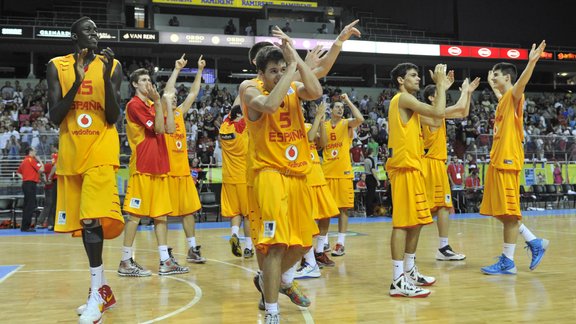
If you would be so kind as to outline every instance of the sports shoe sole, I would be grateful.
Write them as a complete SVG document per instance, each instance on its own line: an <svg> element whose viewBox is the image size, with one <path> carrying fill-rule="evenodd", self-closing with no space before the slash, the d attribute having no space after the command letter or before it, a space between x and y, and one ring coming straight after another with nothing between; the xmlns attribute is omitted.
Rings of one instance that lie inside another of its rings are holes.
<svg viewBox="0 0 576 324"><path fill-rule="evenodd" d="M198 264L202 264L206 263L206 259L200 259L202 260L194 259L190 259L186 258L187 262L192 263Z"/></svg>
<svg viewBox="0 0 576 324"><path fill-rule="evenodd" d="M431 292L425 293L427 294L422 294L411 296L406 295L401 293L394 293L390 292L390 296L393 297L397 297L414 298L424 298L429 296Z"/></svg>
<svg viewBox="0 0 576 324"><path fill-rule="evenodd" d="M462 261L466 259L466 256L462 255L463 256L452 256L448 257L444 256L442 257L436 256L436 260L439 261Z"/></svg>
<svg viewBox="0 0 576 324"><path fill-rule="evenodd" d="M163 272L159 272L158 275L163 276L163 275L167 275L182 274L189 273L189 270L185 271L181 270L183 271L177 271Z"/></svg>
<svg viewBox="0 0 576 324"><path fill-rule="evenodd" d="M153 274L128 274L117 272L118 275L124 277L149 277Z"/></svg>
<svg viewBox="0 0 576 324"><path fill-rule="evenodd" d="M229 241L229 242L231 246L231 251L234 256L238 257L242 257L242 252L240 244L239 239L238 237L232 236Z"/></svg>

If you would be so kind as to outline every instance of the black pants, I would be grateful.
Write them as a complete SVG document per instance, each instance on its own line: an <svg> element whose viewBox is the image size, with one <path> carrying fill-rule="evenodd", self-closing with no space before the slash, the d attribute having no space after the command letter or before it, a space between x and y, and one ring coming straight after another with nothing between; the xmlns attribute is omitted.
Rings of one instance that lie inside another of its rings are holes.
<svg viewBox="0 0 576 324"><path fill-rule="evenodd" d="M28 230L30 227L33 214L36 207L36 193L37 183L33 181L24 181L22 185L24 196L24 201L23 216L21 224L21 230Z"/></svg>
<svg viewBox="0 0 576 324"><path fill-rule="evenodd" d="M374 177L374 176L370 174L366 176L367 195L366 193L366 215L369 216L373 216L374 214L374 210L376 195L377 181Z"/></svg>
<svg viewBox="0 0 576 324"><path fill-rule="evenodd" d="M48 225L53 227L55 218L56 206L57 188L57 184L54 180L52 188L48 189L45 188L45 201L44 208L38 219L38 223L41 224L47 221Z"/></svg>

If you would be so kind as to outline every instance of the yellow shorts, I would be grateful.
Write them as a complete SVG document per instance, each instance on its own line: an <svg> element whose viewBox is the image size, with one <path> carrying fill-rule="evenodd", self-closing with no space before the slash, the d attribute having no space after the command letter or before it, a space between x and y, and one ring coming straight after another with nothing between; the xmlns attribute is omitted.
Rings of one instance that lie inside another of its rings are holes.
<svg viewBox="0 0 576 324"><path fill-rule="evenodd" d="M185 216L190 215L200 210L201 206L198 193L193 180L192 176L183 176L179 177L175 176L168 176L168 181L172 211L168 216Z"/></svg>
<svg viewBox="0 0 576 324"><path fill-rule="evenodd" d="M254 191L261 215L262 221L256 245L263 253L267 253L268 247L272 245L283 245L287 247L299 246L304 247L312 247L313 237L320 232L312 216L312 198L307 184L306 177L300 177L286 176L275 171L261 171L256 176L254 184Z"/></svg>
<svg viewBox="0 0 576 324"><path fill-rule="evenodd" d="M130 176L127 187L123 210L133 216L142 217L149 217L154 218L164 216L172 213L172 209L168 176L160 176L136 173Z"/></svg>
<svg viewBox="0 0 576 324"><path fill-rule="evenodd" d="M332 195L327 185L321 185L317 186L310 186L310 190L312 195L313 211L313 215L316 220L329 218L339 216L340 212Z"/></svg>
<svg viewBox="0 0 576 324"><path fill-rule="evenodd" d="M520 185L519 176L520 172L513 170L499 170L489 165L485 178L484 191L482 202L480 208L480 214L492 216L516 216L520 221L522 218L520 208L519 185Z"/></svg>
<svg viewBox="0 0 576 324"><path fill-rule="evenodd" d="M239 215L248 216L248 203L247 186L245 183L241 184L231 184L223 183L221 193L221 201L222 211L221 213L223 217L234 217Z"/></svg>
<svg viewBox="0 0 576 324"><path fill-rule="evenodd" d="M248 217L250 224L251 237L253 242L257 242L259 233L260 233L260 229L262 225L262 220L261 216L254 192L254 187L250 185L247 185L247 197Z"/></svg>
<svg viewBox="0 0 576 324"><path fill-rule="evenodd" d="M330 191L336 203L338 208L343 209L354 208L354 192L353 183L352 179L346 178L326 178L327 184Z"/></svg>
<svg viewBox="0 0 576 324"><path fill-rule="evenodd" d="M427 200L432 213L442 207L449 208L453 208L451 190L448 178L447 171L444 161L428 158L422 159L423 173L425 180Z"/></svg>
<svg viewBox="0 0 576 324"><path fill-rule="evenodd" d="M81 236L82 225L81 221L87 219L98 219L102 225L105 239L112 239L118 236L123 232L124 224L124 219L121 213L120 203L116 179L116 171L114 166L107 165L90 168L84 174L67 176L61 175L58 176L57 187L58 192L57 197L55 228L55 232L68 232L77 237Z"/></svg>
<svg viewBox="0 0 576 324"><path fill-rule="evenodd" d="M433 222L426 198L426 189L422 172L414 169L396 169L388 171L391 185L393 206L392 224L394 228L408 228L416 226L429 224Z"/></svg>

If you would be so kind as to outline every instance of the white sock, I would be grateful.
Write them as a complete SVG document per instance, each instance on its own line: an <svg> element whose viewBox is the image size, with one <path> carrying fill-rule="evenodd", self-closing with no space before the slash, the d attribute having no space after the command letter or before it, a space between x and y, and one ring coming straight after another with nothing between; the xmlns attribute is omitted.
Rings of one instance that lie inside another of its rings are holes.
<svg viewBox="0 0 576 324"><path fill-rule="evenodd" d="M446 237L439 237L439 249L440 249L448 245L449 244L448 242L448 238Z"/></svg>
<svg viewBox="0 0 576 324"><path fill-rule="evenodd" d="M537 238L523 223L519 226L519 232L523 237L526 242L529 242Z"/></svg>
<svg viewBox="0 0 576 324"><path fill-rule="evenodd" d="M245 239L245 248L251 250L253 249L253 244L252 240L250 236L246 236Z"/></svg>
<svg viewBox="0 0 576 324"><path fill-rule="evenodd" d="M503 246L503 254L508 258L511 260L514 260L514 256L515 248L516 244L512 244L504 243Z"/></svg>
<svg viewBox="0 0 576 324"><path fill-rule="evenodd" d="M289 269L281 275L281 286L284 287L288 287L292 286L297 265L300 263L298 262L297 262Z"/></svg>
<svg viewBox="0 0 576 324"><path fill-rule="evenodd" d="M398 279L404 272L404 261L400 260L401 261L393 260L393 279L394 281Z"/></svg>
<svg viewBox="0 0 576 324"><path fill-rule="evenodd" d="M231 235L234 235L239 236L239 226L232 226L231 229Z"/></svg>
<svg viewBox="0 0 576 324"><path fill-rule="evenodd" d="M411 254L405 253L404 256L404 269L407 271L411 271L415 264L415 254Z"/></svg>
<svg viewBox="0 0 576 324"><path fill-rule="evenodd" d="M310 266L314 268L316 265L317 264L316 261L313 248L312 250L311 248L304 256L305 260L306 263L310 265Z"/></svg>
<svg viewBox="0 0 576 324"><path fill-rule="evenodd" d="M324 249L324 246L327 241L325 236L321 235L318 235L317 238L316 246L315 251L317 253L323 253Z"/></svg>
<svg viewBox="0 0 576 324"><path fill-rule="evenodd" d="M328 232L325 236L324 243L329 245L330 243L329 244L329 239Z"/></svg>
<svg viewBox="0 0 576 324"><path fill-rule="evenodd" d="M159 253L161 262L162 261L165 261L169 259L170 257L168 253L168 247L165 245L159 245L158 248Z"/></svg>
<svg viewBox="0 0 576 324"><path fill-rule="evenodd" d="M338 236L337 243L342 245L343 247L345 244L345 239L346 233L338 233Z"/></svg>
<svg viewBox="0 0 576 324"><path fill-rule="evenodd" d="M106 279L104 269L102 264L101 268L102 266L101 279L101 286L106 285L107 285L107 281Z"/></svg>
<svg viewBox="0 0 576 324"><path fill-rule="evenodd" d="M91 291L94 292L98 292L98 289L101 287L102 283L102 279L103 265L98 266L100 267L90 267L91 279Z"/></svg>
<svg viewBox="0 0 576 324"><path fill-rule="evenodd" d="M265 307L266 313L271 314L279 314L278 303L265 303Z"/></svg>
<svg viewBox="0 0 576 324"><path fill-rule="evenodd" d="M132 258L133 251L132 247L127 247L123 246L122 249L122 256L121 261L126 261Z"/></svg>
<svg viewBox="0 0 576 324"><path fill-rule="evenodd" d="M195 237L188 237L187 240L189 248L194 248L192 249L196 248L196 242Z"/></svg>

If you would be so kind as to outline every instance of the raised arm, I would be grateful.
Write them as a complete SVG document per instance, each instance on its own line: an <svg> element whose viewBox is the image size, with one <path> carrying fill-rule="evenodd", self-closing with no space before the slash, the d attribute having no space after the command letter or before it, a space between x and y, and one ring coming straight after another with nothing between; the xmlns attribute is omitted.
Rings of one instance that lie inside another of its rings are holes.
<svg viewBox="0 0 576 324"><path fill-rule="evenodd" d="M351 128L355 128L362 124L365 120L362 114L359 110L349 98L347 94L343 93L340 97L344 102L344 103L350 107L352 113L352 117L348 121L348 127Z"/></svg>
<svg viewBox="0 0 576 324"><path fill-rule="evenodd" d="M175 93L177 91L176 90L175 86L178 75L180 73L181 69L185 67L187 63L187 61L185 58L185 54L183 54L181 58L175 61L175 66L164 88L164 93L169 92Z"/></svg>
<svg viewBox="0 0 576 324"><path fill-rule="evenodd" d="M332 45L329 51L320 59L319 64L313 71L317 78L321 78L327 75L331 69L342 49L343 43L347 40L353 35L361 38L361 34L358 29L354 27L360 21L357 19L352 22L344 27Z"/></svg>
<svg viewBox="0 0 576 324"><path fill-rule="evenodd" d="M461 95L458 101L455 105L447 107L445 113L445 119L456 118L464 118L468 116L470 107L471 99L473 93L478 87L481 79L477 77L470 83L467 78L464 81L461 88Z"/></svg>
<svg viewBox="0 0 576 324"><path fill-rule="evenodd" d="M310 142L314 142L316 139L320 128L324 128L323 121L324 123L325 116L326 106L324 102L322 102L318 107L317 105L316 114L310 130L309 130L307 134L308 140Z"/></svg>
<svg viewBox="0 0 576 324"><path fill-rule="evenodd" d="M540 57L546 46L545 40L543 40L536 48L536 44L532 44L532 47L529 54L529 58L528 63L524 70L514 85L512 89L512 94L516 102L523 96L525 88L530 79L534 69Z"/></svg>
<svg viewBox="0 0 576 324"><path fill-rule="evenodd" d="M430 117L439 119L443 119L445 117L446 97L446 86L448 82L446 71L446 65L442 64L437 64L433 76L433 80L436 85L436 96L433 105L426 104L418 100L412 95L401 94L399 101L399 108L406 109L416 112L425 117Z"/></svg>
<svg viewBox="0 0 576 324"><path fill-rule="evenodd" d="M74 68L76 78L70 90L63 96L61 89L60 82L58 78L58 73L54 62L50 61L47 68L48 97L49 107L49 113L50 121L56 125L60 125L69 111L78 90L85 76L84 67L84 61L88 52L88 49L82 49L77 55Z"/></svg>
<svg viewBox="0 0 576 324"><path fill-rule="evenodd" d="M174 116L174 112L173 110L177 108L175 101L176 101L176 96L174 92L164 92L162 99L166 114L165 123L165 133L169 134L173 134L176 130L176 126Z"/></svg>
<svg viewBox="0 0 576 324"><path fill-rule="evenodd" d="M202 54L198 60L198 70L195 77L193 84L192 84L188 95L184 101L181 106L183 111L187 111L191 107L197 96L199 92L201 84L203 70L206 65L205 59L204 61Z"/></svg>
<svg viewBox="0 0 576 324"><path fill-rule="evenodd" d="M104 66L103 76L105 89L105 116L108 124L115 124L120 114L120 88L122 80L122 70L121 65L118 61L112 74L112 69L114 61L114 52L108 47L101 51L99 59L103 62Z"/></svg>

